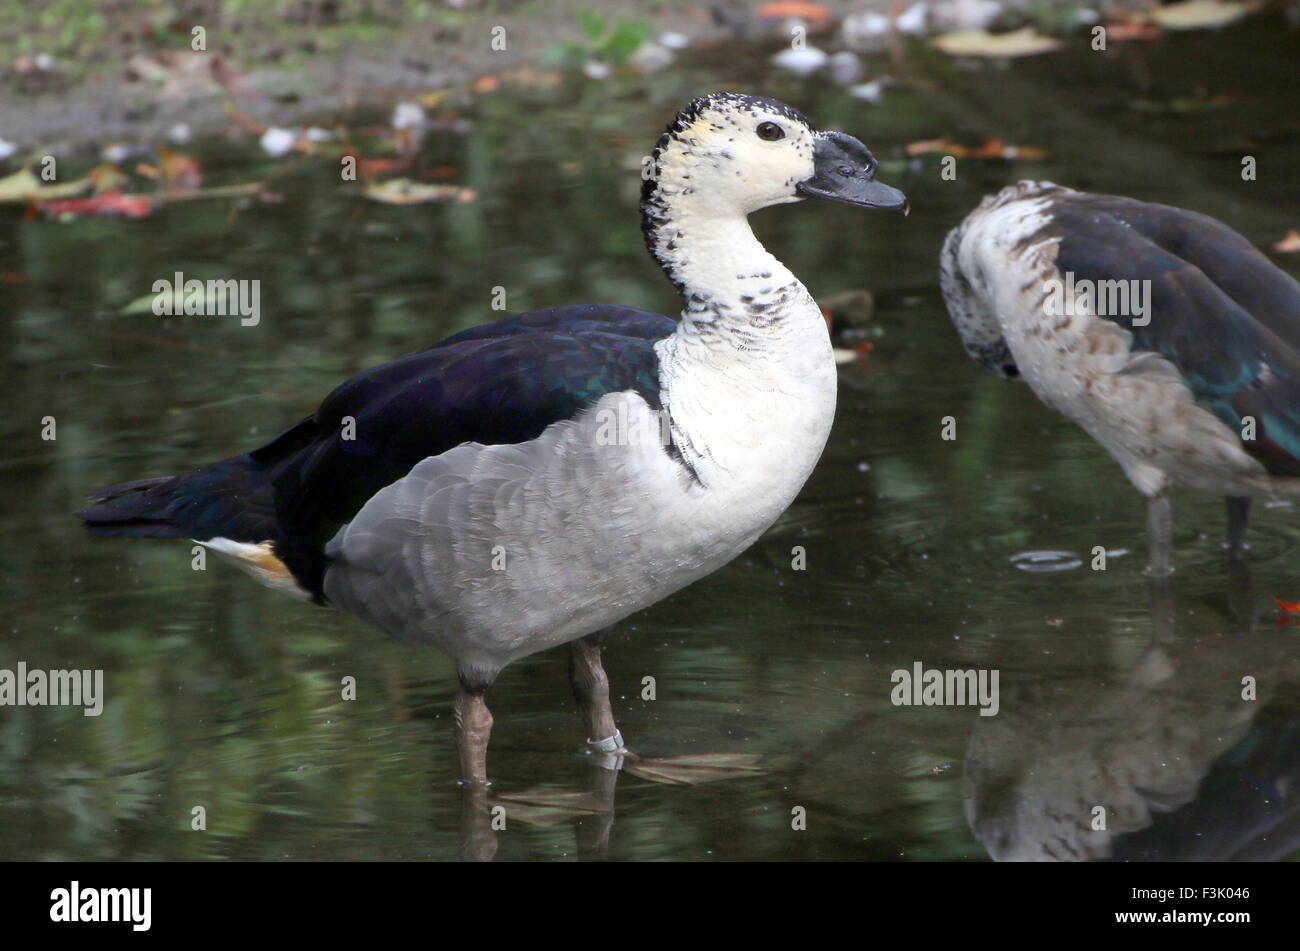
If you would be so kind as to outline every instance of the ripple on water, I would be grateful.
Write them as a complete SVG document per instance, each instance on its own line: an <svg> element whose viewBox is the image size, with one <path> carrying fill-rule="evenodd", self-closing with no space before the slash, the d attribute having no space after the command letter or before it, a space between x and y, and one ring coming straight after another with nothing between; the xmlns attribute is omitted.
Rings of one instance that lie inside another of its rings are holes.
<svg viewBox="0 0 1300 951"><path fill-rule="evenodd" d="M1022 552L1014 555L1009 560L1014 566L1023 571L1038 573L1069 571L1081 567L1084 559L1070 551L1044 550Z"/></svg>

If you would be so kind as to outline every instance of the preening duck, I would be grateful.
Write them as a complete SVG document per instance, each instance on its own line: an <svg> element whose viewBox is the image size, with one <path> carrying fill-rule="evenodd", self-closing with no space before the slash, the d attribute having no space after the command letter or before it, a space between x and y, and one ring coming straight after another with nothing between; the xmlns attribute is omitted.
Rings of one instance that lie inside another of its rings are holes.
<svg viewBox="0 0 1300 951"><path fill-rule="evenodd" d="M601 661L598 632L726 564L753 543L788 506L811 472L827 439L836 403L836 375L827 328L808 290L752 235L746 215L764 207L815 197L864 207L906 209L903 194L875 180L876 162L862 142L841 133L815 131L803 114L776 100L717 93L690 102L659 139L640 203L645 244L684 300L680 321L623 306L569 306L518 315L457 334L432 347L362 373L336 388L312 415L263 447L176 476L115 485L98 493L78 515L97 535L193 539L234 560L271 587L346 611L407 642L441 648L455 660L460 683L454 715L464 783L484 784L491 718L483 695L507 663L570 642L572 682L594 751L622 752Z"/></svg>
<svg viewBox="0 0 1300 951"><path fill-rule="evenodd" d="M1021 182L989 197L947 236L941 255L940 278L945 302L969 355L991 371L1023 378L1042 401L1075 421L1109 452L1148 501L1149 573L1160 577L1171 572L1172 518L1169 489L1180 486L1224 495L1228 505L1227 549L1235 558L1243 554L1250 499L1300 493L1300 284L1276 267L1244 237L1211 217L1174 207L1076 191L1049 183Z"/></svg>

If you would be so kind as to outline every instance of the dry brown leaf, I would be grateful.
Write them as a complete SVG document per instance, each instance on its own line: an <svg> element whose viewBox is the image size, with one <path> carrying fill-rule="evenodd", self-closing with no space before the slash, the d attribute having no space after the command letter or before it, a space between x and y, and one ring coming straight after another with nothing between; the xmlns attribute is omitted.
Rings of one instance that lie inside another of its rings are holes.
<svg viewBox="0 0 1300 951"><path fill-rule="evenodd" d="M756 14L763 19L803 19L811 22L822 23L829 21L832 15L831 11L819 4L802 0L775 0L759 7Z"/></svg>
<svg viewBox="0 0 1300 951"><path fill-rule="evenodd" d="M1218 0L1186 0L1186 2L1154 7L1146 16L1163 28L1171 30L1182 30L1223 27L1244 16L1252 8L1245 4Z"/></svg>
<svg viewBox="0 0 1300 951"><path fill-rule="evenodd" d="M999 139L988 139L976 147L969 147L943 139L915 141L904 147L905 154L912 156L937 153L955 157L982 160L1040 160L1046 158L1047 154L1044 150L1034 147L1011 145Z"/></svg>
<svg viewBox="0 0 1300 951"><path fill-rule="evenodd" d="M1163 31L1158 27L1148 22L1117 22L1105 24L1106 40L1117 42L1140 41L1150 41L1158 39L1163 35Z"/></svg>
<svg viewBox="0 0 1300 951"><path fill-rule="evenodd" d="M474 190L459 186L439 184L425 184L402 178L368 186L363 193L366 198L386 204L401 205L453 201L457 203L468 203L476 200L477 194Z"/></svg>
<svg viewBox="0 0 1300 951"><path fill-rule="evenodd" d="M1028 26L1015 31L1003 33L990 33L985 30L968 30L951 32L935 37L931 42L934 47L952 56L1001 58L1010 58L1041 54L1058 49L1062 45L1059 40L1042 35L1034 27Z"/></svg>

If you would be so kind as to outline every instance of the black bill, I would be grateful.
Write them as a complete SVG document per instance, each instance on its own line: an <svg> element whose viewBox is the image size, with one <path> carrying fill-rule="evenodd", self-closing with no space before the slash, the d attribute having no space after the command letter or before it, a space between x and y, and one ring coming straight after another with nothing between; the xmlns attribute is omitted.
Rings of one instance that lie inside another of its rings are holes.
<svg viewBox="0 0 1300 951"><path fill-rule="evenodd" d="M848 135L836 132L826 132L818 135L814 149L814 176L796 186L797 193L805 197L827 200L865 207L908 211L908 201L901 191L874 180L878 162L862 142Z"/></svg>

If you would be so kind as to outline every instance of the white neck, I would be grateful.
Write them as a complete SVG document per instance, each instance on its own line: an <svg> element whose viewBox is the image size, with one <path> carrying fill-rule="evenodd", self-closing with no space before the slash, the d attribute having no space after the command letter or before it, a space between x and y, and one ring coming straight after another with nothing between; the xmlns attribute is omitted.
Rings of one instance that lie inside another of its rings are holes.
<svg viewBox="0 0 1300 951"><path fill-rule="evenodd" d="M823 446L834 410L836 377L827 328L818 306L795 276L759 243L742 212L718 207L707 196L660 181L643 202L643 229L651 252L682 295L684 312L676 332L658 345L661 367L661 399L669 414L677 447L705 486L750 486L752 503L769 494L773 504L783 508L806 477ZM764 444L778 453L771 459L755 448Z"/></svg>
<svg viewBox="0 0 1300 951"><path fill-rule="evenodd" d="M801 282L755 238L745 212L722 204L686 185L663 179L647 190L642 205L642 226L648 248L681 295L684 306L679 334L699 333L707 326L714 332L751 338L753 332L792 319L820 319L819 312ZM759 342L748 338L749 346Z"/></svg>

